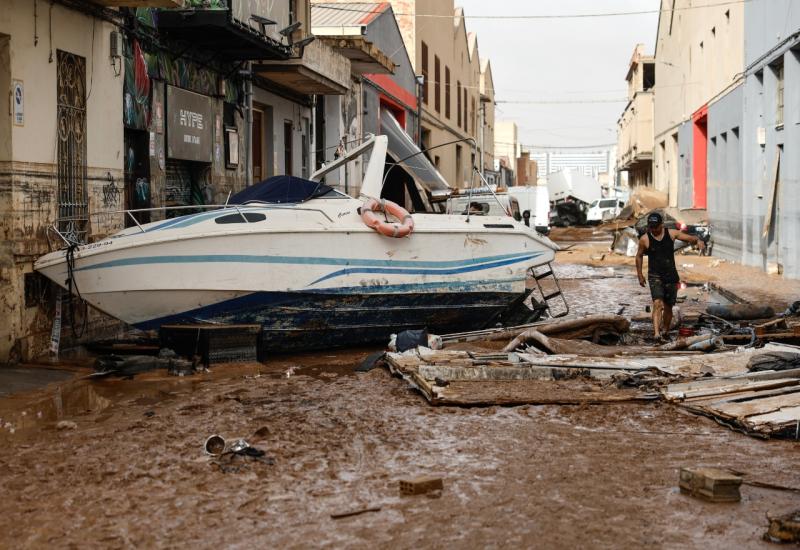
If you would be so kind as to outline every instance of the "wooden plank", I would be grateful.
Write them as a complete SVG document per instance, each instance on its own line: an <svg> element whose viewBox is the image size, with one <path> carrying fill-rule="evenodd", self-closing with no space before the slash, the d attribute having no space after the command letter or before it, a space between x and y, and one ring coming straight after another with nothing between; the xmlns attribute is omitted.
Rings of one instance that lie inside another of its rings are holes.
<svg viewBox="0 0 800 550"><path fill-rule="evenodd" d="M699 398L706 398L718 395L725 395L755 390L779 388L787 386L795 386L800 385L800 380L796 379L777 379L779 380L755 381L757 382L749 381L739 384L732 384L711 388L687 391L682 394L672 394L677 396L675 398L690 402Z"/></svg>
<svg viewBox="0 0 800 550"><path fill-rule="evenodd" d="M762 236L763 240L767 238L771 227L772 219L775 213L775 204L779 181L779 170L781 158L781 149L777 147L776 154L771 180L769 183L770 186L768 206L765 215Z"/></svg>
<svg viewBox="0 0 800 550"><path fill-rule="evenodd" d="M705 400L692 400L693 406L697 406L716 407L728 403L741 403L755 398L758 399L788 394L796 392L800 392L800 386L791 386L774 389L737 393L726 396L721 399L717 395Z"/></svg>
<svg viewBox="0 0 800 550"><path fill-rule="evenodd" d="M557 377L552 367L526 366L500 367L491 367L481 366L465 368L461 367L430 365L421 365L418 370L420 375L427 380L443 379L447 381L485 381L489 382L495 380L551 380ZM558 369L563 379L565 369ZM581 371L585 369L575 369Z"/></svg>
<svg viewBox="0 0 800 550"><path fill-rule="evenodd" d="M800 407L800 392L795 392L789 394L753 399L744 402L734 403L712 404L708 407L730 417L750 417L756 415L766 414L772 412L788 407Z"/></svg>
<svg viewBox="0 0 800 550"><path fill-rule="evenodd" d="M800 406L782 408L781 410L754 416L746 418L745 424L752 427L754 429L762 431L769 426L773 426L771 431L776 431L794 426L800 421Z"/></svg>

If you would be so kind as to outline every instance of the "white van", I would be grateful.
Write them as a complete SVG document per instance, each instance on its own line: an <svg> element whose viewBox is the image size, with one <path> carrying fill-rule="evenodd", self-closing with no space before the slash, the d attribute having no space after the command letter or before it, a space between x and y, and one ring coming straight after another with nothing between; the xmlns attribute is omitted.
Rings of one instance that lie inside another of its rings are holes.
<svg viewBox="0 0 800 550"><path fill-rule="evenodd" d="M596 200L591 203L587 216L587 224L597 225L615 218L625 206L625 202L618 198L609 198Z"/></svg>
<svg viewBox="0 0 800 550"><path fill-rule="evenodd" d="M536 231L545 235L549 234L550 228L550 203L548 185L537 185L535 186L514 186L508 188L508 194L518 201L520 210L524 214L528 210L530 214L530 225L536 229Z"/></svg>

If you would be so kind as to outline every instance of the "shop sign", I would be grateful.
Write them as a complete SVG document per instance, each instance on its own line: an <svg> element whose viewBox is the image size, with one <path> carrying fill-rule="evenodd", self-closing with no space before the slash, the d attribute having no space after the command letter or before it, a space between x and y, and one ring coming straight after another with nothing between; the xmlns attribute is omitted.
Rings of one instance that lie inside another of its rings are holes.
<svg viewBox="0 0 800 550"><path fill-rule="evenodd" d="M212 101L210 97L195 93L171 86L167 86L166 94L167 134L167 156L171 158L192 161L211 163L213 158L213 125Z"/></svg>
<svg viewBox="0 0 800 550"><path fill-rule="evenodd" d="M12 100L13 124L19 126L24 126L24 86L22 80L12 80Z"/></svg>

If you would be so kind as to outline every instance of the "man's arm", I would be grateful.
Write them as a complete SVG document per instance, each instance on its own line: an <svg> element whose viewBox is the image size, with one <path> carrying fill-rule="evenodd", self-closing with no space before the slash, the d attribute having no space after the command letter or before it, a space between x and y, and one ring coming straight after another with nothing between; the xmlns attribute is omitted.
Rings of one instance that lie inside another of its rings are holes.
<svg viewBox="0 0 800 550"><path fill-rule="evenodd" d="M696 247L702 252L705 248L705 242L701 239L695 236L689 235L681 231L675 230L670 230L670 234L673 239L677 239L691 244Z"/></svg>
<svg viewBox="0 0 800 550"><path fill-rule="evenodd" d="M646 283L643 273L643 258L646 251L648 247L648 242L647 235L643 235L639 240L639 243L635 261L637 274L640 286L644 287Z"/></svg>

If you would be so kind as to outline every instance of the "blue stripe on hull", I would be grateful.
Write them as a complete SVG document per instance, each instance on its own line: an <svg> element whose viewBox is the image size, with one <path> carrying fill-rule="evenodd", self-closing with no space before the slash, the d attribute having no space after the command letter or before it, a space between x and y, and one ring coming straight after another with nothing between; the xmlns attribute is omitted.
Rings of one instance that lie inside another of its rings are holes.
<svg viewBox="0 0 800 550"><path fill-rule="evenodd" d="M442 333L483 328L494 325L500 314L519 298L520 293L505 291L384 294L345 294L314 292L290 293L260 292L184 313L139 324L137 328L156 329L163 324L208 322L231 324L259 324L263 326L262 348L268 351L309 350L387 342L390 334L407 329L427 327L430 331Z"/></svg>

